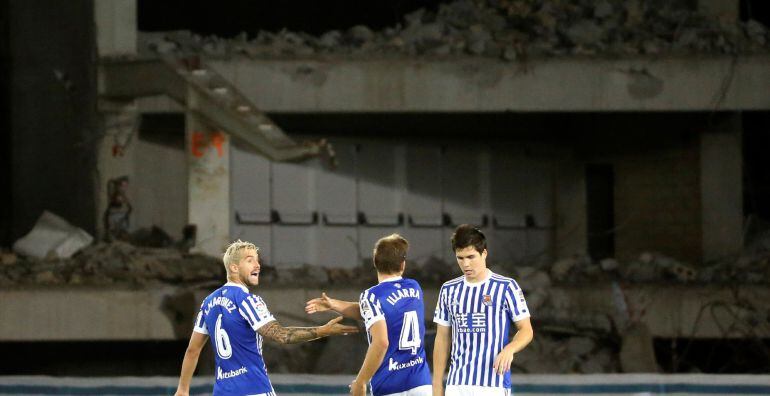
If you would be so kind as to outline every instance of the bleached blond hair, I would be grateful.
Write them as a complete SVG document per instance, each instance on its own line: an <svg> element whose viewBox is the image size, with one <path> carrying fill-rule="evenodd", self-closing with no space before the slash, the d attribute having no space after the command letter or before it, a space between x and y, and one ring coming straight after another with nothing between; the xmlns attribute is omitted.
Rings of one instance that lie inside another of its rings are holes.
<svg viewBox="0 0 770 396"><path fill-rule="evenodd" d="M258 252L259 248L252 243L244 241L239 239L230 244L223 255L223 263L227 273L230 274L229 268L228 268L230 264L236 264L240 262L243 258L242 252L245 250L252 249Z"/></svg>

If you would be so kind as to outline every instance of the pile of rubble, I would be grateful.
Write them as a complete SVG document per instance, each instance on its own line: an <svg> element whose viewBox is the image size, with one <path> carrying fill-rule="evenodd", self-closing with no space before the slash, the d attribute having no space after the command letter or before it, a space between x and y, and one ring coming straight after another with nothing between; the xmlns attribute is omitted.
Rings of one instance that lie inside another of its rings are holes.
<svg viewBox="0 0 770 396"><path fill-rule="evenodd" d="M232 39L209 36L205 37L186 31L158 33L140 32L139 52L181 56L202 54L214 58L241 56L252 58L303 57L329 55L340 56L418 56L439 57L464 55L492 57L512 61L531 57L573 55L621 55L675 53L702 53L727 54L768 52L770 48L770 31L755 19L744 22L726 22L704 16L695 10L689 0L457 0L439 5L436 10L419 9L405 16L402 23L377 32L360 24L345 31L333 30L318 36L283 30L277 33L261 31L253 38L244 33Z"/></svg>
<svg viewBox="0 0 770 396"><path fill-rule="evenodd" d="M545 272L555 283L573 284L600 281L621 281L635 283L671 283L720 284L761 284L770 283L770 251L747 253L738 257L731 257L707 263L696 267L659 253L647 252L643 253L636 259L621 263L612 257L595 262L586 256L576 256L560 259L547 268L539 268L540 273ZM501 270L515 275L528 276L533 271L533 267L522 267L503 265Z"/></svg>
<svg viewBox="0 0 770 396"><path fill-rule="evenodd" d="M188 254L176 249L140 247L124 242L116 242L91 245L69 259L53 258L41 259L19 256L9 251L0 251L0 286L33 284L48 285L93 285L119 283L139 285L156 282L175 284L190 282L219 281L224 280L224 270L220 260L202 255ZM664 283L669 282L707 284L770 284L770 251L761 250L748 253L740 257L711 263L697 268L661 254L647 252L640 255L638 259L622 263L610 258L596 262L585 256L576 256L558 260L549 266L540 267L508 263L499 263L491 265L492 271L512 276L522 283L528 293L528 302L536 306L546 299L544 294L551 284L573 284L616 281L635 283ZM276 267L263 262L261 277L265 285L274 286L320 287L337 286L364 287L376 283L376 276L370 259L366 259L354 268L331 268L308 265L296 267ZM426 287L436 286L456 275L456 264L432 257L420 263L410 263L404 276L419 280Z"/></svg>
<svg viewBox="0 0 770 396"><path fill-rule="evenodd" d="M138 247L124 242L112 242L95 244L85 248L78 254L68 259L38 259L21 257L9 252L0 253L0 286L25 285L85 285L94 286L115 284L140 286L161 283L201 282L224 279L224 268L219 260L202 255L186 254L176 250Z"/></svg>
<svg viewBox="0 0 770 396"><path fill-rule="evenodd" d="M516 373L543 374L553 373L570 374L583 374L616 373L622 372L618 355L617 346L605 339L579 335L565 336L558 334L538 331L537 335L529 346L523 351L517 354L512 367L512 372Z"/></svg>

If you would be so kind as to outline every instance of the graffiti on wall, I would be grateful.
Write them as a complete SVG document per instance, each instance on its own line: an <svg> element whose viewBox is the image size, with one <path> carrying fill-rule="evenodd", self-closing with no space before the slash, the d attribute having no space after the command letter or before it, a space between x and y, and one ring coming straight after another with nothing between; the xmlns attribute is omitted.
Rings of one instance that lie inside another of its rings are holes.
<svg viewBox="0 0 770 396"><path fill-rule="evenodd" d="M207 150L215 149L219 158L224 157L224 151L223 147L226 141L225 133L219 132L213 132L209 133L201 132L191 132L191 138L190 147L192 155L197 158L203 157Z"/></svg>

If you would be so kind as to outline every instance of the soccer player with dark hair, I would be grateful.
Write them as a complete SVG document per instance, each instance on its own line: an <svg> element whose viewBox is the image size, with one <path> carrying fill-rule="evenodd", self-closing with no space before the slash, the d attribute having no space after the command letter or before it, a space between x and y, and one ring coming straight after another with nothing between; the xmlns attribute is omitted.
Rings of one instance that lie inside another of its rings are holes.
<svg viewBox="0 0 770 396"><path fill-rule="evenodd" d="M356 396L365 395L367 382L371 384L371 391L374 396L428 396L432 394L430 373L424 348L424 336L425 332L423 291L415 280L400 277L405 270L408 242L398 234L393 234L377 241L372 255L379 283L361 293L359 303L336 300L325 295L307 302L306 311L312 313L331 309L348 317L363 319L367 332L369 347L363 363L356 378L350 385L350 393Z"/></svg>
<svg viewBox="0 0 770 396"><path fill-rule="evenodd" d="M533 331L530 321L530 314L522 291L515 280L494 273L486 266L487 249L485 236L478 228L465 224L457 227L451 239L457 262L464 275L444 283L440 290L434 317L437 328L433 357L433 395L464 396L511 395L510 367L515 355L529 344L533 338ZM443 385L444 375L451 348L451 361L446 381L446 394ZM508 341L511 324L516 326L514 337Z"/></svg>
<svg viewBox="0 0 770 396"><path fill-rule="evenodd" d="M213 391L213 395L241 395L274 396L275 392L268 378L262 354L263 337L284 344L305 342L323 337L358 332L357 327L337 324L343 317L338 317L319 327L284 327L274 319L262 298L250 292L248 286L258 286L260 269L258 248L251 243L238 240L229 246L223 256L228 282L204 299L196 319L190 341L184 357L176 396L189 396L190 382L198 362L200 353L210 335L212 346L215 350L216 380Z"/></svg>

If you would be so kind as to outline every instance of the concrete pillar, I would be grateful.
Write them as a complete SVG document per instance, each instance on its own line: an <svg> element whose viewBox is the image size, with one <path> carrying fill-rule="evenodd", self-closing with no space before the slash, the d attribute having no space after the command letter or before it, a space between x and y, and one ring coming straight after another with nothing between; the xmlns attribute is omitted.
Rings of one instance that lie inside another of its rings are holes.
<svg viewBox="0 0 770 396"><path fill-rule="evenodd" d="M725 24L734 24L739 20L740 10L739 0L698 0L698 11L705 15L719 20Z"/></svg>
<svg viewBox="0 0 770 396"><path fill-rule="evenodd" d="M99 0L94 2L94 14L96 29L98 55L103 56L130 55L135 55L137 51L137 7L136 0Z"/></svg>
<svg viewBox="0 0 770 396"><path fill-rule="evenodd" d="M701 171L700 175L702 210L702 243L704 260L715 259L740 252L742 245L743 219L742 162L742 137L740 112L720 117L714 117L717 121L710 130L702 133L700 145L700 161Z"/></svg>
<svg viewBox="0 0 770 396"><path fill-rule="evenodd" d="M585 164L570 158L559 162L557 166L556 186L555 249L556 258L568 257L576 254L583 255L588 253L587 206Z"/></svg>
<svg viewBox="0 0 770 396"><path fill-rule="evenodd" d="M228 134L210 127L195 113L188 111L186 115L186 132L188 167L188 223L193 224L197 227L196 244L192 251L220 257L229 241L230 209L230 169L229 165L230 157L230 138Z"/></svg>

